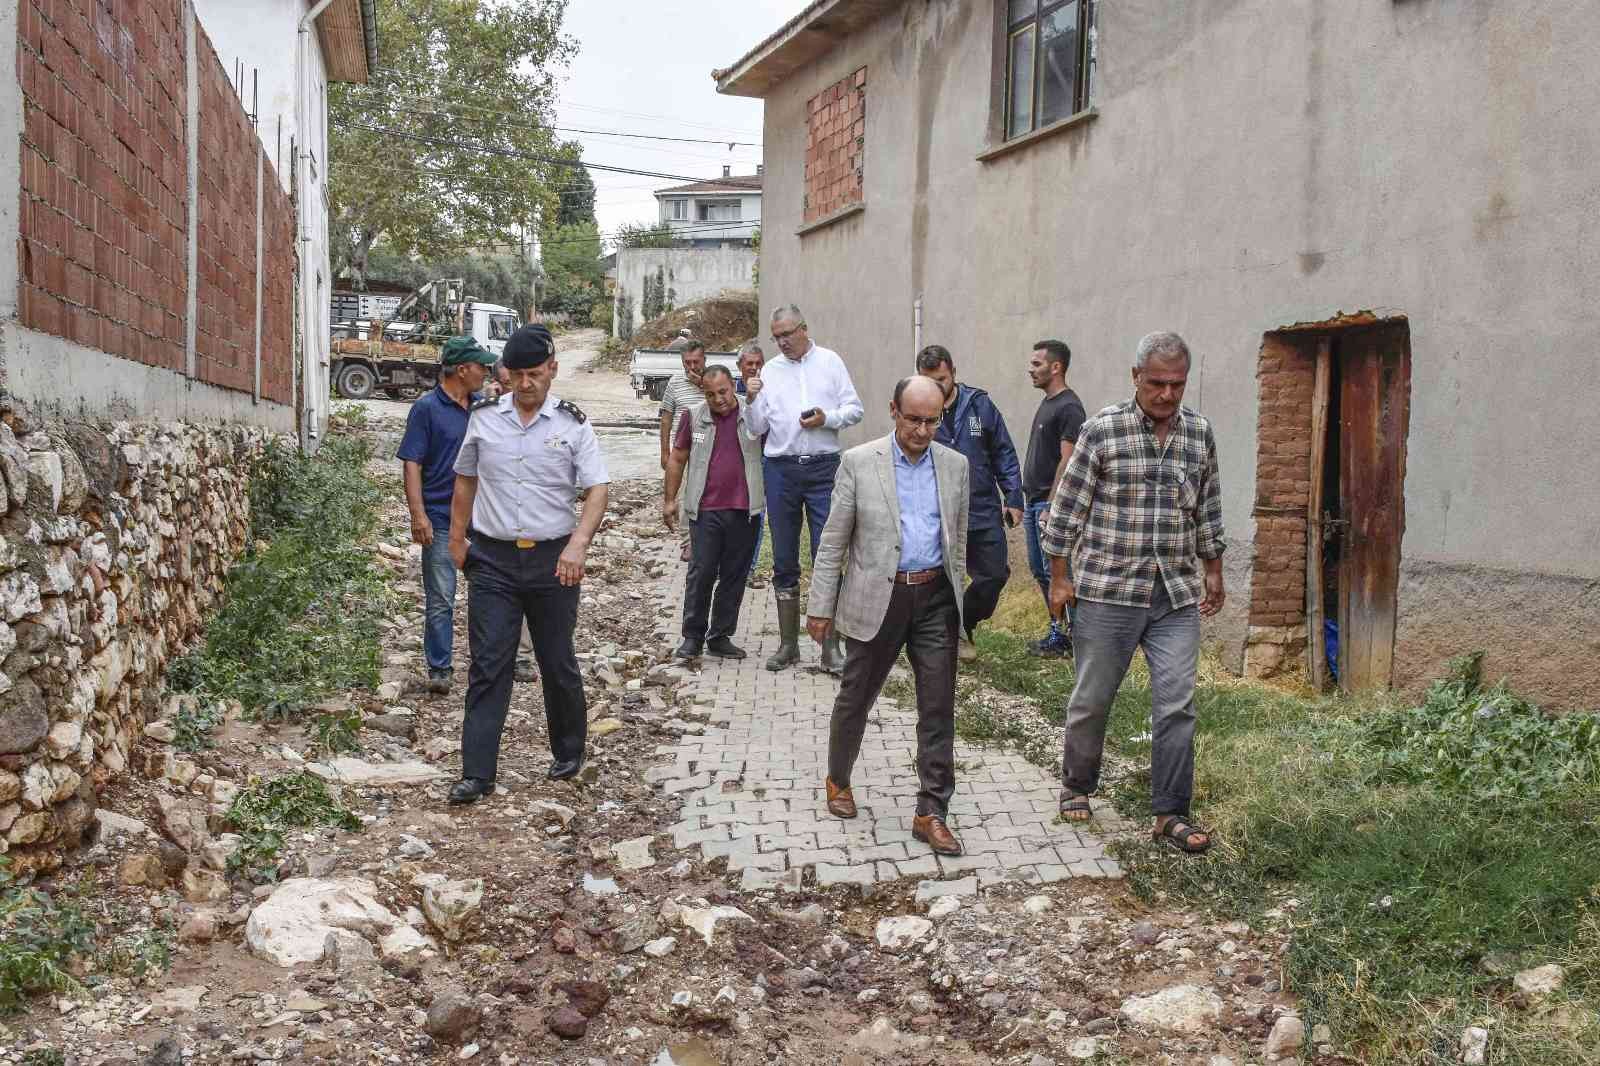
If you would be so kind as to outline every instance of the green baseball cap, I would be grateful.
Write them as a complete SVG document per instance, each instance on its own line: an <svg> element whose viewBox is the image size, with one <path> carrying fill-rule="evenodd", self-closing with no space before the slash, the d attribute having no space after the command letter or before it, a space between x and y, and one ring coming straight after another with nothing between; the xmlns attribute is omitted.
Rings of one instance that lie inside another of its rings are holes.
<svg viewBox="0 0 1600 1066"><path fill-rule="evenodd" d="M494 366L497 356L485 349L472 337L468 335L450 337L441 348L441 363L445 366L456 366L468 363L476 363L486 366Z"/></svg>

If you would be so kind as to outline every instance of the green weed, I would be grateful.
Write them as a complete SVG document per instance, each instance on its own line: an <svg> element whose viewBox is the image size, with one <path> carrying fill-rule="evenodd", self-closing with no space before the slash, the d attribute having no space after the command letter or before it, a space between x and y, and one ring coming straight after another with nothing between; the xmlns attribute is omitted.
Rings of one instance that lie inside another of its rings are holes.
<svg viewBox="0 0 1600 1066"><path fill-rule="evenodd" d="M173 941L169 931L162 926L126 933L113 942L97 959L97 968L109 972L128 976L137 981L149 976L163 974L170 967Z"/></svg>
<svg viewBox="0 0 1600 1066"><path fill-rule="evenodd" d="M359 733L361 726L361 716L359 711L353 710L345 713L331 712L318 715L312 722L312 731L316 747L329 755L336 755L360 750Z"/></svg>
<svg viewBox="0 0 1600 1066"><path fill-rule="evenodd" d="M333 800L323 780L308 772L303 771L264 781L255 779L238 795L228 809L227 819L244 840L228 861L230 872L243 872L259 877L269 877L288 830L318 826L331 826L353 831L362 828L359 818Z"/></svg>
<svg viewBox="0 0 1600 1066"><path fill-rule="evenodd" d="M16 884L9 874L7 859L0 855L0 1014L18 1010L28 996L42 992L75 993L83 991L72 973L72 961L92 956L95 942L95 925L83 912L71 892L50 893Z"/></svg>
<svg viewBox="0 0 1600 1066"><path fill-rule="evenodd" d="M26 1052L21 1059L22 1066L65 1066L65 1057L64 1052L56 1048L35 1048Z"/></svg>
<svg viewBox="0 0 1600 1066"><path fill-rule="evenodd" d="M309 704L341 690L375 687L379 674L379 621L389 613L391 594L363 544L376 525L379 490L363 473L371 450L361 439L332 437L314 458L276 447L263 458L251 481L253 548L228 574L222 606L207 625L204 644L169 667L168 687L212 698L234 697L255 717L293 717Z"/></svg>
<svg viewBox="0 0 1600 1066"><path fill-rule="evenodd" d="M214 747L213 731L222 718L222 707L217 704L185 699L181 704L172 722L174 732L173 747L181 751L193 753Z"/></svg>

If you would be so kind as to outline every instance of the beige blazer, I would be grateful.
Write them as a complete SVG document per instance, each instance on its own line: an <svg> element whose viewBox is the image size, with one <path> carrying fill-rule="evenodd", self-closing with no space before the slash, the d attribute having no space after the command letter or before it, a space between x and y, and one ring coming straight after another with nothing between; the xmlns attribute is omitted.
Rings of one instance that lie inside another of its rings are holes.
<svg viewBox="0 0 1600 1066"><path fill-rule="evenodd" d="M840 461L829 515L814 563L806 615L833 619L837 632L863 642L875 637L887 613L900 554L900 514L893 465L892 436L886 436L847 451ZM969 497L969 466L962 453L934 442L931 446L940 505L944 566L954 591L959 614L964 589Z"/></svg>

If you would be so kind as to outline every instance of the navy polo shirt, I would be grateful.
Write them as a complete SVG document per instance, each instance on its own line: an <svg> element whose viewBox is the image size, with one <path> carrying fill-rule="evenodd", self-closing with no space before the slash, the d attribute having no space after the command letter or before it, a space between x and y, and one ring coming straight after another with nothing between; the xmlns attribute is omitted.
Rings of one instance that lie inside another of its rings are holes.
<svg viewBox="0 0 1600 1066"><path fill-rule="evenodd" d="M396 454L400 460L418 463L421 468L422 494L425 511L435 526L448 528L455 476L454 465L467 429L469 410L449 397L439 385L414 401L408 415L406 429ZM479 399L475 394L468 404Z"/></svg>

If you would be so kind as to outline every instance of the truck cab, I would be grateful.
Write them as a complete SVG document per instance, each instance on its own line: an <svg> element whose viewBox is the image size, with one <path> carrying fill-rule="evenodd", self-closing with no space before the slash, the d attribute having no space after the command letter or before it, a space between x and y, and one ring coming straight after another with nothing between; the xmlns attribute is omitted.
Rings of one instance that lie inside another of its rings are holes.
<svg viewBox="0 0 1600 1066"><path fill-rule="evenodd" d="M413 319L380 323L369 320L336 324L332 347L332 379L337 395L347 399L365 399L380 391L395 399L412 398L433 387L438 378L440 347L447 337L465 333L472 336L485 348L499 357L508 339L522 323L519 314L511 307L478 301L450 301L459 291L442 282L429 284L401 304L398 313L415 315ZM438 295L430 301L418 300L418 295Z"/></svg>

